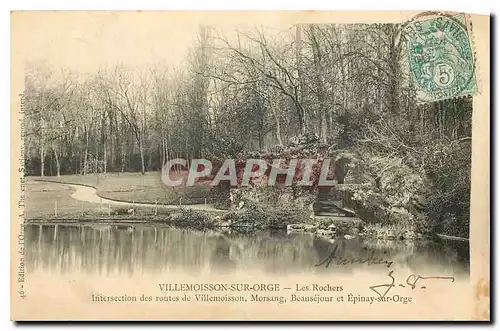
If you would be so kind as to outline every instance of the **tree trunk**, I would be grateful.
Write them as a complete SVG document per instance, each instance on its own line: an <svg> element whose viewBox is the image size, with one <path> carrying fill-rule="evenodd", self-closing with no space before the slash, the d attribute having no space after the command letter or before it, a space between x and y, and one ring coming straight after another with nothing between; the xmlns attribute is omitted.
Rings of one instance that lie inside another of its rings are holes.
<svg viewBox="0 0 500 331"><path fill-rule="evenodd" d="M103 147L103 155L104 167L103 172L106 173L107 171L107 149L106 144L107 146L106 142L104 142Z"/></svg>
<svg viewBox="0 0 500 331"><path fill-rule="evenodd" d="M141 160L141 174L144 175L145 173L145 166L144 153L144 149L142 139L142 137L141 136L139 143L140 154Z"/></svg>
<svg viewBox="0 0 500 331"><path fill-rule="evenodd" d="M275 119L276 125L276 133L275 131L277 141L280 146L283 146L283 144L281 136L281 130L280 119L279 117L277 108L274 101L273 102L274 99L271 94L270 102L269 100L270 104L271 111Z"/></svg>
<svg viewBox="0 0 500 331"><path fill-rule="evenodd" d="M125 147L122 142L121 147L121 172L123 173L125 169L125 158L126 154Z"/></svg>
<svg viewBox="0 0 500 331"><path fill-rule="evenodd" d="M44 159L45 155L44 148L44 142L43 135L42 133L41 144L41 148L40 152L41 160L41 177L44 177Z"/></svg>
<svg viewBox="0 0 500 331"><path fill-rule="evenodd" d="M297 69L298 85L297 89L299 93L296 93L296 106L299 113L299 124L301 128L301 131L303 134L306 133L308 125L308 120L307 115L305 111L300 104L301 101L304 94L303 90L302 77L303 76L302 71L302 62L301 58L302 46L302 27L299 23L296 27L296 34L295 38L296 46L295 52Z"/></svg>
<svg viewBox="0 0 500 331"><path fill-rule="evenodd" d="M390 105L390 109L393 114L397 114L400 113L400 101L399 97L400 83L400 46L397 40L398 34L398 30L393 30L391 36L389 52L389 71L390 75L389 80L389 89Z"/></svg>
<svg viewBox="0 0 500 331"><path fill-rule="evenodd" d="M88 130L86 130L86 142L84 158L83 170L83 174L85 175L87 174L88 154L89 136Z"/></svg>
<svg viewBox="0 0 500 331"><path fill-rule="evenodd" d="M166 158L166 152L165 139L163 133L162 134L162 143L160 153L161 151L161 166L162 168L165 164Z"/></svg>
<svg viewBox="0 0 500 331"><path fill-rule="evenodd" d="M327 142L327 128L326 121L327 123L326 114L327 111L325 103L325 87L322 81L321 64L321 55L318 41L316 40L314 28L312 25L310 28L310 36L312 43L313 60L314 66L315 78L315 82L317 87L318 95L320 118L319 128L320 134L320 138L323 143Z"/></svg>
<svg viewBox="0 0 500 331"><path fill-rule="evenodd" d="M57 176L60 177L60 163L59 158L57 152L55 148L53 148L53 150L56 162L56 166Z"/></svg>
<svg viewBox="0 0 500 331"><path fill-rule="evenodd" d="M53 162L51 154L49 153L50 158L49 167L49 175L52 176L53 176Z"/></svg>
<svg viewBox="0 0 500 331"><path fill-rule="evenodd" d="M99 177L98 173L99 175L98 162L98 151L96 147L96 155L94 159L95 159L94 164L95 164L95 168L94 171L95 169L96 179L96 185L99 184Z"/></svg>
<svg viewBox="0 0 500 331"><path fill-rule="evenodd" d="M327 128L326 121L326 111L323 109L321 112L320 133L321 131L321 140L323 143L327 143L327 131L326 126Z"/></svg>
<svg viewBox="0 0 500 331"><path fill-rule="evenodd" d="M41 171L41 177L44 177L44 167L45 165L44 160L45 156L44 145L44 125L43 116L44 100L44 96L42 92L42 102L40 118L40 137L41 135L40 144L40 148L41 164L41 168L40 173Z"/></svg>
<svg viewBox="0 0 500 331"><path fill-rule="evenodd" d="M280 146L283 146L283 144L281 136L281 131L280 122L278 116L275 116L276 120L276 137Z"/></svg>

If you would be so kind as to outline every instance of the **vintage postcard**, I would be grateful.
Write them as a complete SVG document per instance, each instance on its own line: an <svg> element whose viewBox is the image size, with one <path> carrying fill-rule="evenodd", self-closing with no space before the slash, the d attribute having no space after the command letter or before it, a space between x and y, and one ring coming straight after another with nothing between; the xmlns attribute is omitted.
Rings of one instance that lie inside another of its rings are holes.
<svg viewBox="0 0 500 331"><path fill-rule="evenodd" d="M43 320L250 320L319 320L324 321L397 320L490 321L489 166L490 123L490 16L444 11L387 12L363 11L254 11L145 11L17 11L11 13L11 243L11 319L18 321Z"/></svg>

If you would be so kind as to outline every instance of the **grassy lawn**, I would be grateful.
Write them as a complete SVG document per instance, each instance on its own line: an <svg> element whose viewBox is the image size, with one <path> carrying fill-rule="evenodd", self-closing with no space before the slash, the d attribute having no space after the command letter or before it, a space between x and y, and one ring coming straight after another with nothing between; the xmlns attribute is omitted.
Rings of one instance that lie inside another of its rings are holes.
<svg viewBox="0 0 500 331"><path fill-rule="evenodd" d="M106 198L130 201L152 203L156 201L160 204L179 204L179 200L184 204L202 204L208 196L211 187L207 184L203 184L190 187L168 187L161 181L159 172L149 172L144 175L137 173L110 173L95 175L96 174L84 175L63 175L59 177L51 176L43 177L43 179L74 184L85 184L96 188L99 195ZM29 177L29 179L41 179L42 177ZM28 185L34 182L31 180Z"/></svg>
<svg viewBox="0 0 500 331"><path fill-rule="evenodd" d="M128 219L131 217L123 206L109 205L103 204L103 205L92 203L79 201L70 196L75 191L69 187L55 183L41 182L35 181L29 177L27 184L25 214L26 218L48 218L53 219L76 218L107 218L109 212L114 219ZM136 207L134 215L138 217L145 216L150 216L148 219L156 215L154 207ZM159 208L157 211L158 218L161 219L173 212ZM57 217L56 214L56 207L57 209Z"/></svg>

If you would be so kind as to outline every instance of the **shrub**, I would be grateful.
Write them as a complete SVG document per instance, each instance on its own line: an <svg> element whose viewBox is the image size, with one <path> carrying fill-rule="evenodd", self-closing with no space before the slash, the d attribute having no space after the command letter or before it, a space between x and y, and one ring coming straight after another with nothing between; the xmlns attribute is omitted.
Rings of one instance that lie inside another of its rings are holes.
<svg viewBox="0 0 500 331"><path fill-rule="evenodd" d="M125 215L129 214L128 210L131 208L118 208L113 211L113 214L118 215Z"/></svg>
<svg viewBox="0 0 500 331"><path fill-rule="evenodd" d="M200 211L189 209L181 209L179 213L171 214L171 220L173 225L178 226L199 229L212 228L214 227L214 223L211 217L207 213Z"/></svg>
<svg viewBox="0 0 500 331"><path fill-rule="evenodd" d="M457 142L449 143L434 144L428 153L429 158L427 172L432 184L429 188L424 209L426 216L431 220L433 225L437 231L446 234L464 237L468 237L469 233L470 201L470 169L471 149L470 142L466 142L460 143Z"/></svg>
<svg viewBox="0 0 500 331"><path fill-rule="evenodd" d="M291 187L286 188L274 187L254 187L232 190L234 201L232 211L225 216L226 220L230 219L233 225L241 225L252 226L262 228L283 228L289 224L309 222L310 218L310 206L315 197L308 193L297 196Z"/></svg>

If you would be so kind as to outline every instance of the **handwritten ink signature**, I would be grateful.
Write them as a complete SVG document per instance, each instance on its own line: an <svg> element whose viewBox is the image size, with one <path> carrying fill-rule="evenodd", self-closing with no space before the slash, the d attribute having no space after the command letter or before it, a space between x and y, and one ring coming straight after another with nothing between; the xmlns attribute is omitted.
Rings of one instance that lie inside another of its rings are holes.
<svg viewBox="0 0 500 331"><path fill-rule="evenodd" d="M317 267L324 265L327 269L334 260L336 265L360 264L366 264L370 265L379 264L386 265L388 269L391 265L392 267L393 261L387 260L380 258L375 257L375 252L372 251L370 256L367 258L348 258L336 256L338 245L335 245L332 252L322 261L314 265Z"/></svg>
<svg viewBox="0 0 500 331"><path fill-rule="evenodd" d="M417 283L421 280L451 280L451 282L455 282L455 278L450 276L447 277L443 276L435 276L425 277L418 275L412 274L407 277L406 281L406 285L398 284L398 287L409 287L413 290L417 287ZM393 269L387 274L391 279L391 283L371 286L369 288L376 293L383 299L392 288L396 287L395 283L395 279L393 276ZM426 289L426 286L421 285L420 289ZM380 288L385 288L385 291L381 290L381 291L377 290Z"/></svg>

